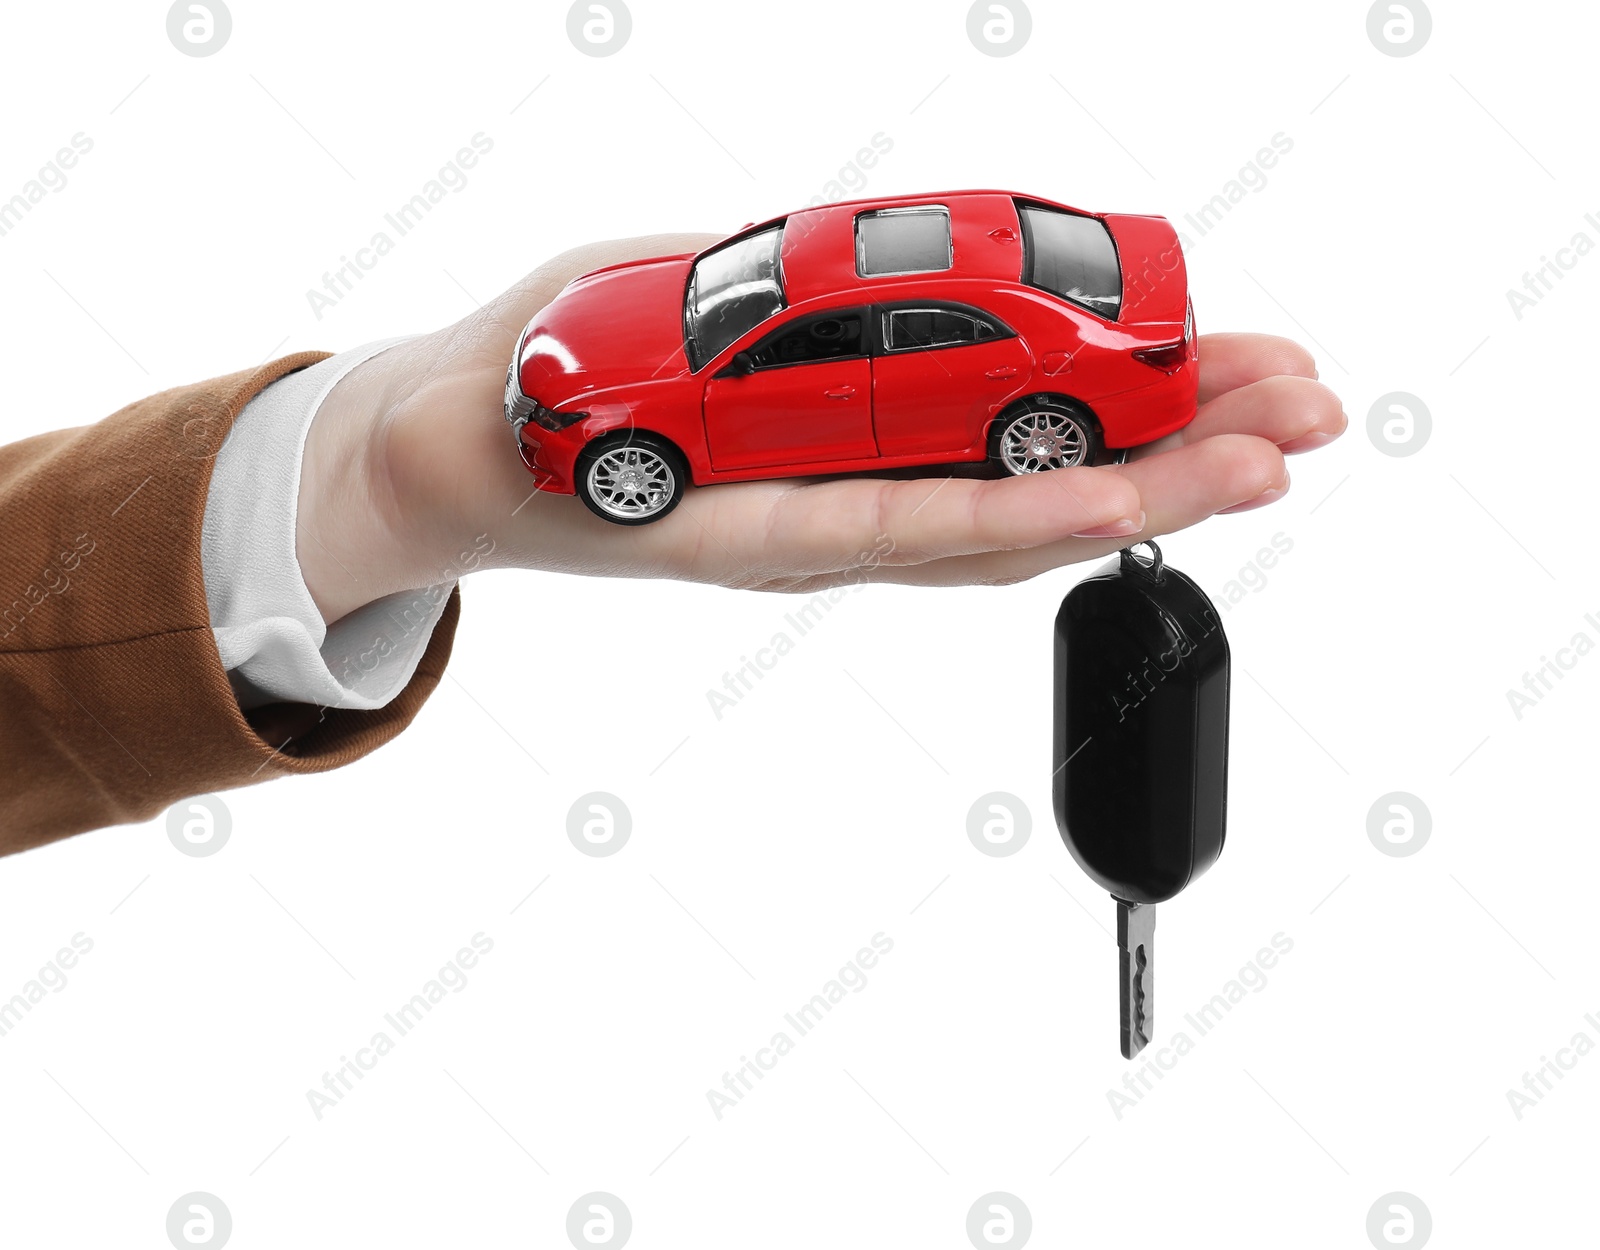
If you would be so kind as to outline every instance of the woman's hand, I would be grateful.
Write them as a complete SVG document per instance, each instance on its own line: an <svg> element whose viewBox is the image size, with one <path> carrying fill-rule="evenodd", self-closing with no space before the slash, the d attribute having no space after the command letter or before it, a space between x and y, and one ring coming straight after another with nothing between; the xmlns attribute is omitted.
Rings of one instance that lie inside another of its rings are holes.
<svg viewBox="0 0 1600 1250"><path fill-rule="evenodd" d="M521 567L592 575L678 578L742 588L809 592L844 582L871 580L933 585L1008 584L1063 565L1104 556L1137 540L1183 529L1219 512L1240 511L1273 502L1289 489L1284 455L1312 449L1340 435L1347 423L1338 398L1318 381L1310 354L1289 340L1247 333L1200 336L1200 412L1185 430L1136 451L1127 465L1072 468L989 481L938 475L907 479L779 480L687 488L678 509L648 526L622 527L601 520L574 498L537 492L502 415L503 378L518 335L535 313L576 276L618 261L703 250L719 235L664 235L602 243L561 254L486 306L453 325L390 349L350 372L326 399L308 435L299 500L299 557L308 587L328 623L376 598L458 577L460 554L494 543L481 567Z"/></svg>

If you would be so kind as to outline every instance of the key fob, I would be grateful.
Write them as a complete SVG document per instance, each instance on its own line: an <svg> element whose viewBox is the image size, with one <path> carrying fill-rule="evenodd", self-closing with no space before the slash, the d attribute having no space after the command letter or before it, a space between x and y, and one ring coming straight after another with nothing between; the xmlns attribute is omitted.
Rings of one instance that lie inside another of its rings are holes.
<svg viewBox="0 0 1600 1250"><path fill-rule="evenodd" d="M1151 905L1172 898L1214 863L1222 850L1225 832L1230 651L1218 612L1205 593L1187 576L1164 565L1159 548L1149 542L1153 557L1147 562L1128 549L1070 590L1056 617L1053 803L1058 826L1070 852L1089 877L1120 901Z"/></svg>

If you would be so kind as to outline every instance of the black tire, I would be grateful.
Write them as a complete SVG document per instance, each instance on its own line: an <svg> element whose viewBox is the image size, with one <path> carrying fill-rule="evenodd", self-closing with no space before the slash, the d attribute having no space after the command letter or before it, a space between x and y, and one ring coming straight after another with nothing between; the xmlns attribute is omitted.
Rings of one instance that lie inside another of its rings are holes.
<svg viewBox="0 0 1600 1250"><path fill-rule="evenodd" d="M1075 401L1057 395L1035 395L1016 401L992 422L989 444L989 458L1004 474L1015 475L1055 468L1096 464L1103 452L1103 438L1098 422L1087 408ZM1029 427L1054 444L1056 452L1050 455L1027 455L1018 444Z"/></svg>
<svg viewBox="0 0 1600 1250"><path fill-rule="evenodd" d="M643 525L663 518L680 502L689 474L684 456L670 441L645 431L621 430L599 437L585 447L576 461L575 486L577 495L592 512L609 522L621 525Z"/></svg>

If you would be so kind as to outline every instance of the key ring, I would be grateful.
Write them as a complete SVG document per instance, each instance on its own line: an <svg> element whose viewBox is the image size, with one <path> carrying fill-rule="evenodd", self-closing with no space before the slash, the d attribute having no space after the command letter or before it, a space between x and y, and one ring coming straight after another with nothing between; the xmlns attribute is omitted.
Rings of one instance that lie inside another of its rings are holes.
<svg viewBox="0 0 1600 1250"><path fill-rule="evenodd" d="M1158 583L1163 579L1164 562L1161 550L1153 540L1146 540L1141 543L1131 545L1120 552L1122 572L1127 573L1138 571ZM1134 548L1141 545L1148 547L1152 553L1152 558L1147 562L1134 554Z"/></svg>

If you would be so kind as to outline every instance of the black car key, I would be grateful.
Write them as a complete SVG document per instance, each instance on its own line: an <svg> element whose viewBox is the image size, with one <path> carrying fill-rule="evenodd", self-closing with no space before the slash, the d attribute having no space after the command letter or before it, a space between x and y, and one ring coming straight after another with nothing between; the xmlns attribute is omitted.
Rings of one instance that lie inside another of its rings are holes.
<svg viewBox="0 0 1600 1250"><path fill-rule="evenodd" d="M1189 577L1165 565L1159 548L1150 542L1151 560L1140 559L1130 548L1068 592L1056 617L1053 806L1065 844L1084 871L1117 901L1121 975L1121 1054L1131 1059L1149 1042L1153 1030L1155 905L1173 897L1217 860L1224 842L1230 657L1220 618L1207 596Z"/></svg>

